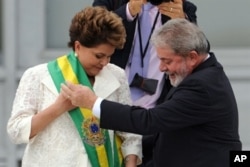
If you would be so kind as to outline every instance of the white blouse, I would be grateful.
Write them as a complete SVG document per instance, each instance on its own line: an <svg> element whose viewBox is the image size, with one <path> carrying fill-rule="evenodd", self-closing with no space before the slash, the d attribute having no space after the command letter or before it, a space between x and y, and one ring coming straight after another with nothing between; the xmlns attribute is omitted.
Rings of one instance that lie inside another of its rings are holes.
<svg viewBox="0 0 250 167"><path fill-rule="evenodd" d="M13 104L12 114L8 122L7 129L10 139L17 144L25 143L27 144L22 161L22 167L91 167L91 165L81 139L75 126L69 114L66 112L60 116L51 123L41 132L31 139L29 139L31 128L31 122L32 116L46 108L54 102L58 95L56 88L54 85L47 68L47 64L41 64L26 70L20 81ZM131 104L129 88L124 70L112 64L108 64L95 78L95 82L93 86L94 92L99 96L106 99L119 102L125 104ZM134 154L138 156L140 160L138 163L140 163L142 157L141 142L141 135L122 132L117 132L124 140L122 144L122 152L124 157L130 154ZM113 136L113 131L109 130L110 136ZM113 138L111 138L111 143L113 143Z"/></svg>

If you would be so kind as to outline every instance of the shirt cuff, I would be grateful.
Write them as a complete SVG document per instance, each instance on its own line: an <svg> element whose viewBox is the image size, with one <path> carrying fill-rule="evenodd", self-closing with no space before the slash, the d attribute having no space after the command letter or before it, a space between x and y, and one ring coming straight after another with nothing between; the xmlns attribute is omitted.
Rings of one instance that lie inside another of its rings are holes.
<svg viewBox="0 0 250 167"><path fill-rule="evenodd" d="M100 118L101 112L101 107L100 109L101 102L104 100L102 98L98 97L93 106L92 111L94 115L98 118Z"/></svg>
<svg viewBox="0 0 250 167"><path fill-rule="evenodd" d="M128 21L132 21L136 18L134 17L130 14L129 7L129 3L127 3L126 8L126 13L127 19Z"/></svg>

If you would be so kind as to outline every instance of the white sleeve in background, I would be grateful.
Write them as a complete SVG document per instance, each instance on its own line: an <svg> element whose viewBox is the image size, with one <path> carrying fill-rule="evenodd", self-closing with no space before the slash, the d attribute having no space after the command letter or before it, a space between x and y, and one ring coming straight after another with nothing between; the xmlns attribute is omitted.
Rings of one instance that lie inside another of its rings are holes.
<svg viewBox="0 0 250 167"><path fill-rule="evenodd" d="M137 16L134 17L131 15L129 9L128 4L127 2L126 8L126 12L127 20L129 21L133 21L136 17Z"/></svg>

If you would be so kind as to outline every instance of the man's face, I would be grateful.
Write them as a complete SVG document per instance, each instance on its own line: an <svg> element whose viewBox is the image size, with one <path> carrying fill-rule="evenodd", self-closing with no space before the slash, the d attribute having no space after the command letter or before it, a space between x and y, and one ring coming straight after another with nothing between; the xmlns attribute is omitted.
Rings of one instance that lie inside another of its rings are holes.
<svg viewBox="0 0 250 167"><path fill-rule="evenodd" d="M172 49L164 47L165 48L156 48L157 53L160 60L160 65L159 67L160 71L165 72L168 76L170 80L172 86L177 87L183 80L186 77L191 73L193 69L192 68L190 65L188 57L183 57L175 53L174 52Z"/></svg>

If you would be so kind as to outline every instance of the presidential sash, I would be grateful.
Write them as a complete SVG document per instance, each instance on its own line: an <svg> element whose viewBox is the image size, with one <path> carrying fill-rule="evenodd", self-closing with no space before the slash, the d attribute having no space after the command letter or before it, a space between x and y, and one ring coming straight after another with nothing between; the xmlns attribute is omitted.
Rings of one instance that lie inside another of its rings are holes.
<svg viewBox="0 0 250 167"><path fill-rule="evenodd" d="M68 112L70 115L77 129L82 140L83 145L88 155L88 157L93 167L120 167L124 166L121 150L121 139L115 135L114 137L113 152L112 149L110 138L108 131L99 127L99 120L92 113L92 111L85 108L78 107ZM75 55L73 51L69 55L65 55L55 60L48 63L48 69L54 83L59 93L60 92L61 84L65 82L65 81L69 81L76 84L81 84L89 87L93 90L91 85L85 72L77 57Z"/></svg>

